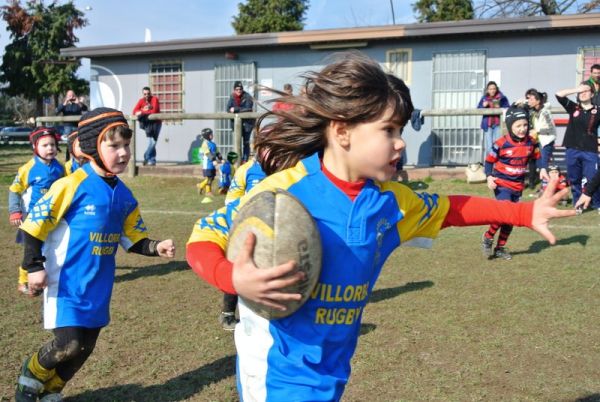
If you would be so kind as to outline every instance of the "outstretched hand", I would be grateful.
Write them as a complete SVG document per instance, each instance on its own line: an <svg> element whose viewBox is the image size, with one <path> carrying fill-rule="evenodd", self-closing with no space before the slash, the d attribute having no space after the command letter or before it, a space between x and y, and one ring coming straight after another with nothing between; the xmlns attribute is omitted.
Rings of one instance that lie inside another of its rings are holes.
<svg viewBox="0 0 600 402"><path fill-rule="evenodd" d="M301 300L302 295L298 293L287 293L282 291L282 289L306 279L303 271L294 272L296 269L296 263L292 261L267 269L259 269L254 265L253 257L256 238L254 234L249 233L245 241L244 246L233 263L233 270L232 279L234 288L239 295L249 300L280 311L286 311L285 302Z"/></svg>
<svg viewBox="0 0 600 402"><path fill-rule="evenodd" d="M172 239L166 239L157 244L156 249L160 257L173 258L175 254L175 247L174 243Z"/></svg>
<svg viewBox="0 0 600 402"><path fill-rule="evenodd" d="M532 221L532 228L552 244L556 244L556 239L552 232L549 229L548 224L551 219L567 217L576 215L576 211L572 209L566 210L560 210L555 207L563 197L568 193L569 189L567 188L561 190L555 193L555 189L560 179L554 178L549 181L547 186L541 197L537 199L534 203Z"/></svg>

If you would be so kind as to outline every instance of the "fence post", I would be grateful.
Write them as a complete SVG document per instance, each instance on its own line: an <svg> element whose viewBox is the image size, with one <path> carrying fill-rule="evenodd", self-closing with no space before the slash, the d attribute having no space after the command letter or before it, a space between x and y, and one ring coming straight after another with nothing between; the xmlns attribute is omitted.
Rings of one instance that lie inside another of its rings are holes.
<svg viewBox="0 0 600 402"><path fill-rule="evenodd" d="M128 177L132 178L137 175L136 158L136 120L131 115L128 121L129 126L132 131L132 135L130 143L130 148L131 156L130 161L128 165Z"/></svg>
<svg viewBox="0 0 600 402"><path fill-rule="evenodd" d="M242 120L237 113L236 115L235 113L234 122L234 148L238 154L239 155L239 159L241 162L242 156Z"/></svg>

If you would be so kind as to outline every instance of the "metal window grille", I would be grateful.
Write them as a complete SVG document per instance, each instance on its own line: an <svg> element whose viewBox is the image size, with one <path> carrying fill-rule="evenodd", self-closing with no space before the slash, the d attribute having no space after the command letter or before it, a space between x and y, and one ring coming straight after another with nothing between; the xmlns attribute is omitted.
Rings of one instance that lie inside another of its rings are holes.
<svg viewBox="0 0 600 402"><path fill-rule="evenodd" d="M253 62L249 63L235 63L215 66L215 104L216 112L226 112L226 106L230 96L233 91L233 86L236 81L241 81L246 92L255 97L256 97L255 89L256 77L256 64ZM233 120L217 120L214 125L215 129L215 140L220 150L223 155L230 151L234 151L233 124Z"/></svg>
<svg viewBox="0 0 600 402"><path fill-rule="evenodd" d="M592 65L596 64L600 64L600 46L594 46L588 47L580 48L579 53L578 67L577 76L577 83L586 80L590 77L590 70Z"/></svg>
<svg viewBox="0 0 600 402"><path fill-rule="evenodd" d="M485 86L486 66L486 51L473 50L456 52L439 53L433 54L433 84L432 103L433 109L443 109L472 108L476 106ZM480 127L481 116L443 116L432 118L432 152L433 156L432 161L433 165L463 165L481 161L483 154L483 137Z"/></svg>
<svg viewBox="0 0 600 402"><path fill-rule="evenodd" d="M161 61L151 63L150 70L150 85L153 94L157 96L160 102L160 108L162 113L181 113L184 111L183 102L183 63L180 61ZM181 120L168 120L164 123L171 124L177 123L181 124Z"/></svg>
<svg viewBox="0 0 600 402"><path fill-rule="evenodd" d="M409 86L411 82L411 71L412 49L396 49L386 52L386 66L389 72L394 75L400 78Z"/></svg>

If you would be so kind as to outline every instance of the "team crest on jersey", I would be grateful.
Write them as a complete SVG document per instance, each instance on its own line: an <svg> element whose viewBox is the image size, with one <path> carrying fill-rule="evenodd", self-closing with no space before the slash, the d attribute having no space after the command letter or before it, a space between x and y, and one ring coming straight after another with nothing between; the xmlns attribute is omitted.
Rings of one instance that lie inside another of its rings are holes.
<svg viewBox="0 0 600 402"><path fill-rule="evenodd" d="M143 233L147 231L147 229L145 225L141 216L139 214L135 225L134 228L137 231Z"/></svg>
<svg viewBox="0 0 600 402"><path fill-rule="evenodd" d="M84 214L90 216L95 216L96 214L96 206L92 204L89 204L84 207Z"/></svg>
<svg viewBox="0 0 600 402"><path fill-rule="evenodd" d="M46 221L52 222L55 219L52 215L52 198L46 198L48 199L41 198L34 206L29 213L28 218L34 223L40 224Z"/></svg>
<svg viewBox="0 0 600 402"><path fill-rule="evenodd" d="M33 182L36 183L42 180L42 177L41 176L37 176L35 177Z"/></svg>

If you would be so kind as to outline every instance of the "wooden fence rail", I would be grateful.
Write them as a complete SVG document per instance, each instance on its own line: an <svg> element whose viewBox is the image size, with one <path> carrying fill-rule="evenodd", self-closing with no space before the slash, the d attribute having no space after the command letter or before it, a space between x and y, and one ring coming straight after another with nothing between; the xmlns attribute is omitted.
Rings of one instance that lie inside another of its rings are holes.
<svg viewBox="0 0 600 402"><path fill-rule="evenodd" d="M262 113L249 112L233 114L225 112L219 112L217 113L162 113L149 115L149 120L234 120L234 149L241 155L242 141L241 143L242 123L242 119L255 119L261 116ZM484 116L495 115L500 116L504 113L504 109L490 109L465 108L461 109L426 109L422 110L421 114L426 117L455 116ZM135 161L136 147L135 138L137 117L133 115L125 115L133 132L132 140L130 145L132 156L132 162L128 167L128 176L133 178L136 174L136 165ZM81 116L44 116L36 118L36 124L52 123L78 122ZM565 110L561 107L553 107L551 110L553 114L566 114ZM502 121L503 128L504 130L504 122Z"/></svg>

